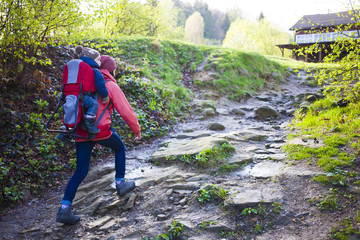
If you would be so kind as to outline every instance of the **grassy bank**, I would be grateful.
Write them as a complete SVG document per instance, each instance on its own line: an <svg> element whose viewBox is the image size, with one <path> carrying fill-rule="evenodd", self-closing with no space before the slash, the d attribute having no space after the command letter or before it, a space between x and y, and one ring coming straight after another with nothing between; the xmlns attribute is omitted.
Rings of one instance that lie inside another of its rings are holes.
<svg viewBox="0 0 360 240"><path fill-rule="evenodd" d="M331 232L333 239L349 239L350 236L360 236L360 213L358 206L360 199L356 189L360 189L360 177L359 179L360 167L359 155L360 149L360 135L359 131L360 125L360 103L356 102L345 104L341 104L332 102L328 99L323 99L314 103L306 112L299 109L291 125L294 131L289 136L289 138L300 137L305 141L316 141L321 143L319 147L307 147L300 145L289 145L284 148L287 152L295 165L297 161L305 161L310 165L316 165L324 170L325 174L314 177L314 180L329 188L328 195L315 197L308 202L317 206L321 211L329 213L340 213L345 218Z"/></svg>

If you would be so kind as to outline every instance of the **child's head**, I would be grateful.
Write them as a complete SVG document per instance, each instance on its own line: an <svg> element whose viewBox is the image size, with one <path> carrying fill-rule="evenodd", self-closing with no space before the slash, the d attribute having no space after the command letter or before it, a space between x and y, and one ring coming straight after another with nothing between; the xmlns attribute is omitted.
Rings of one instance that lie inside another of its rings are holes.
<svg viewBox="0 0 360 240"><path fill-rule="evenodd" d="M75 52L77 53L79 57L88 57L94 60L99 66L101 65L100 58L100 54L97 50L85 47L83 47L79 45L75 48Z"/></svg>
<svg viewBox="0 0 360 240"><path fill-rule="evenodd" d="M115 72L116 66L115 60L111 57L107 55L102 55L100 59L101 63L101 69L105 69L107 70L114 75L115 75L114 70Z"/></svg>

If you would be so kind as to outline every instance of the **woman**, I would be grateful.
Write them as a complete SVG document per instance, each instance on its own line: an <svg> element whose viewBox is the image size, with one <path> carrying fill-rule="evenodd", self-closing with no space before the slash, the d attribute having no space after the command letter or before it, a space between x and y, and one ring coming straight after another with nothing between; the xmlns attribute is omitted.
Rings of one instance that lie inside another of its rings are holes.
<svg viewBox="0 0 360 240"><path fill-rule="evenodd" d="M85 138L76 138L76 170L68 183L57 216L56 221L61 223L73 225L80 221L80 217L74 215L71 211L71 206L77 190L80 184L87 175L90 163L92 150L96 144L100 144L106 147L109 147L115 151L115 172L116 189L119 196L123 196L135 188L135 181L125 181L125 165L126 159L125 150L125 146L120 137L110 128L111 122L111 116L112 106L116 109L135 135L135 140L141 139L141 130L136 116L133 110L122 91L117 84L115 79L110 73L115 74L116 64L113 58L104 54L101 58L101 70L106 82L106 87L109 93L110 102L111 106L103 104L101 98L98 98L99 108L97 112L97 122L104 110L105 111L97 126L101 131L95 135L95 139L87 140L87 132L81 128L78 129L77 134Z"/></svg>

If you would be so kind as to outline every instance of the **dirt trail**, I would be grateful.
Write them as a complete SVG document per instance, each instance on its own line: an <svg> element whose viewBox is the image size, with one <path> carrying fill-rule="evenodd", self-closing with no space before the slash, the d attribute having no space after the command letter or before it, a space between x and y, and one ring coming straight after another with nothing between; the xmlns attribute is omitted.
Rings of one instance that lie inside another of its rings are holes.
<svg viewBox="0 0 360 240"><path fill-rule="evenodd" d="M102 165L92 170L84 183L80 188L74 203L75 212L83 219L76 226L64 226L55 222L55 218L63 192L64 186L57 191L48 193L44 198L34 199L3 214L0 219L0 238L6 239L151 239L166 232L174 220L183 225L180 239L326 239L331 228L341 216L328 216L323 214L307 200L324 193L326 189L311 180L312 176L322 173L319 169L298 162L294 167L285 163L289 160L280 148L286 143L287 127L290 120L296 103L317 90L304 84L306 76L302 71L300 78L294 75L281 85L269 85L267 90L241 103L230 101L224 98L218 98L213 105L214 114L205 118L199 116L194 120L177 125L172 133L148 146L143 146L127 153L127 178L135 179L137 186L136 190L122 199L116 196L113 181L113 164ZM228 173L220 173L219 169L197 170L182 164L165 164L153 156L160 156L167 148L173 157L177 149L191 145L207 140L211 143L215 139L226 139L237 149L227 163L242 166ZM207 183L229 191L224 199L214 197L210 201L202 203L197 200L201 191ZM259 120L256 115L257 110L266 105L277 115ZM263 215L240 215L245 208L263 210ZM213 122L222 125L224 129L208 129ZM205 112L204 99L200 101Z"/></svg>

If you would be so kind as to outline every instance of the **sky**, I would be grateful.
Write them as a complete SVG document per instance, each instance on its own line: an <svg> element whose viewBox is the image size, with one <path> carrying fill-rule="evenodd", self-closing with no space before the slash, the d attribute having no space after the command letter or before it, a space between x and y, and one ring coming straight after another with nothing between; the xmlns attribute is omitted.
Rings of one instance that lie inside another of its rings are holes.
<svg viewBox="0 0 360 240"><path fill-rule="evenodd" d="M255 20L260 15L261 11L267 19L284 31L288 31L303 15L322 14L339 12L348 10L350 5L348 0L202 0L206 2L211 9L217 9L224 12L234 7L237 7L241 9L244 17ZM183 0L192 3L196 0ZM351 0L353 4L359 0Z"/></svg>

